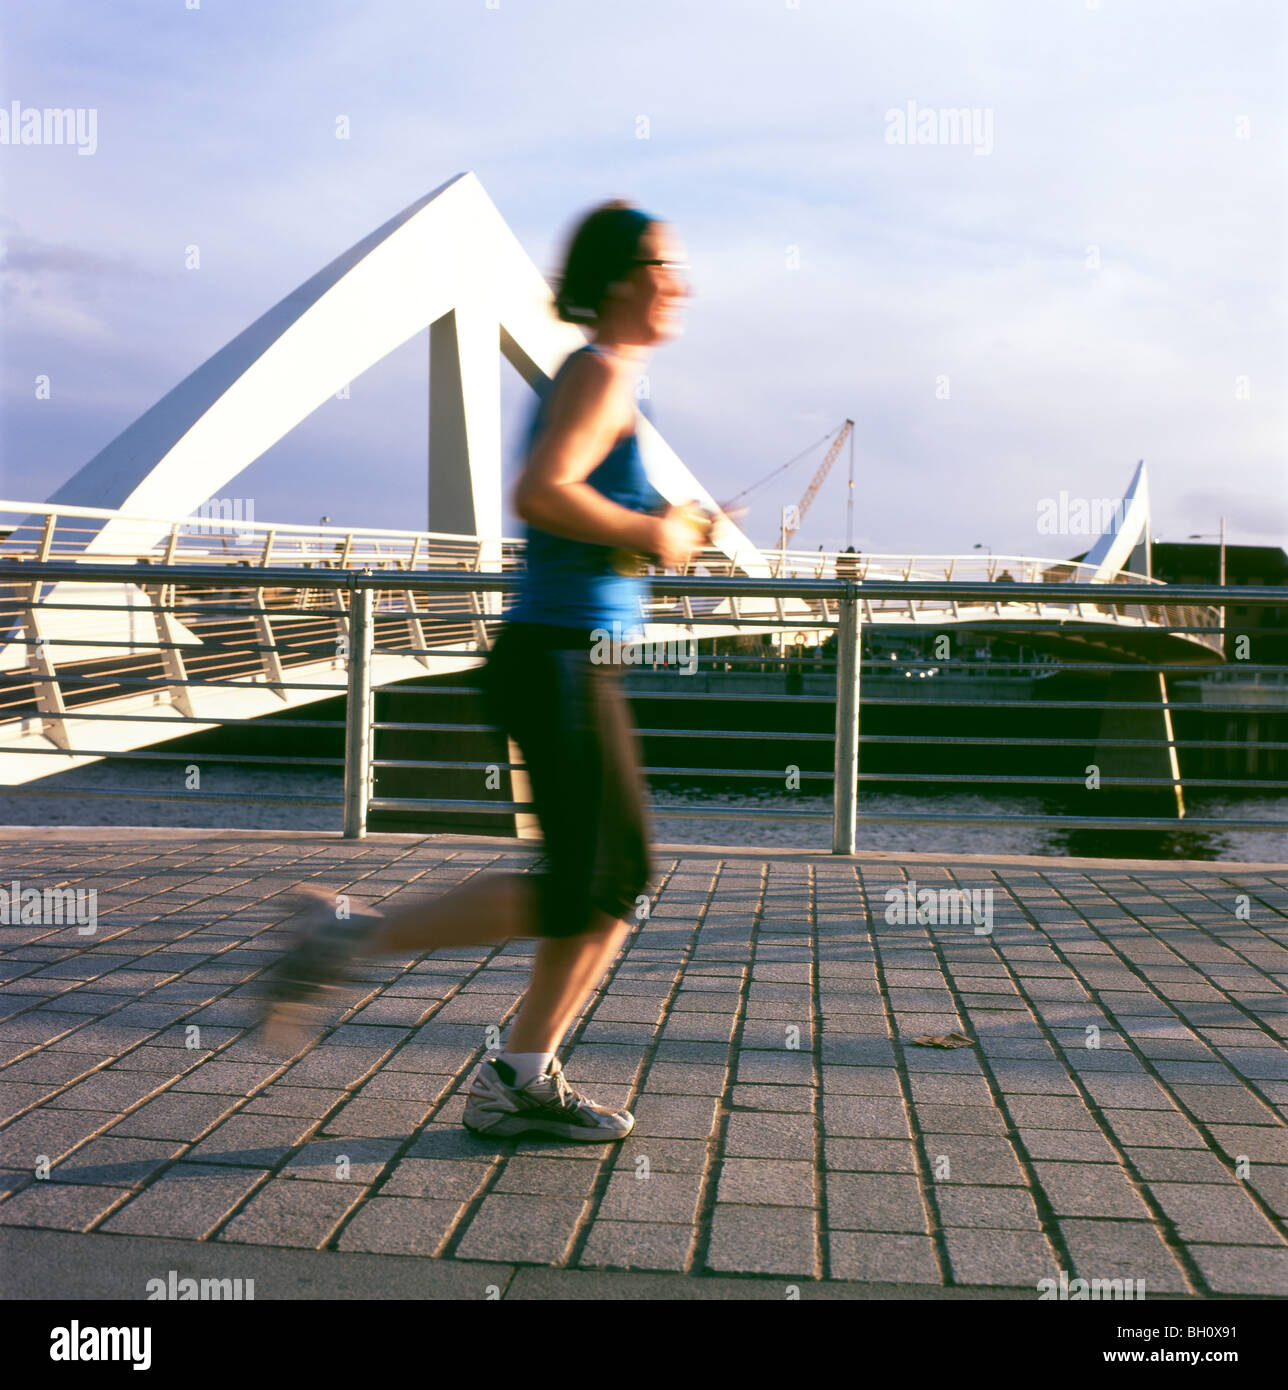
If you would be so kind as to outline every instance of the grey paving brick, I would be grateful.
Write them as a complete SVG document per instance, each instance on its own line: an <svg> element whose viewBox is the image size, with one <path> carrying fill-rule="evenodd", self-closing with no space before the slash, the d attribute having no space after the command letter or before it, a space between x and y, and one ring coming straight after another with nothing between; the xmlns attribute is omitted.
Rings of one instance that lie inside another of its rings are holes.
<svg viewBox="0 0 1288 1390"><path fill-rule="evenodd" d="M1288 1296L1288 1249L1221 1245L1192 1245L1190 1252L1204 1277L1214 1292L1226 1294L1255 1294L1281 1297Z"/></svg>
<svg viewBox="0 0 1288 1390"><path fill-rule="evenodd" d="M1025 1094L1049 1096L1076 1096L1076 1088L1063 1068L1038 1059L1010 1058L994 1058L991 1065L996 1083L1006 1096Z"/></svg>
<svg viewBox="0 0 1288 1390"><path fill-rule="evenodd" d="M827 1207L826 1221L829 1228L837 1229L922 1233L928 1231L928 1218L916 1178L911 1176L840 1172L828 1174L826 1179Z"/></svg>
<svg viewBox="0 0 1288 1390"><path fill-rule="evenodd" d="M1102 1074L1090 1074L1083 1077L1083 1082L1096 1104L1102 1107L1129 1109L1144 1109L1171 1112L1176 1109L1174 1102L1164 1089L1146 1075Z"/></svg>
<svg viewBox="0 0 1288 1390"><path fill-rule="evenodd" d="M822 1088L825 1094L881 1097L898 1099L901 1095L899 1076L893 1067L859 1066L834 1066L822 1067Z"/></svg>
<svg viewBox="0 0 1288 1390"><path fill-rule="evenodd" d="M944 1183L1022 1185L1026 1180L1013 1148L1007 1139L994 1136L948 1135L923 1135L923 1144L933 1179L937 1187Z"/></svg>
<svg viewBox="0 0 1288 1390"><path fill-rule="evenodd" d="M644 1159L652 1170L664 1172L699 1172L705 1169L708 1159L707 1141L643 1136L635 1132L622 1143L613 1146L616 1151L614 1166L636 1169Z"/></svg>
<svg viewBox="0 0 1288 1390"><path fill-rule="evenodd" d="M1210 1152L1191 1149L1146 1148L1130 1147L1124 1151L1142 1177L1148 1182L1161 1181L1225 1183L1230 1180L1230 1173L1218 1156Z"/></svg>
<svg viewBox="0 0 1288 1390"><path fill-rule="evenodd" d="M233 1114L189 1150L187 1157L192 1160L206 1163L269 1168L281 1161L312 1129L314 1122L310 1118Z"/></svg>
<svg viewBox="0 0 1288 1390"><path fill-rule="evenodd" d="M1118 1163L1118 1156L1099 1130L1020 1128L1019 1136L1030 1158L1101 1163Z"/></svg>
<svg viewBox="0 0 1288 1390"><path fill-rule="evenodd" d="M433 1110L433 1103L423 1100L389 1100L357 1098L349 1101L335 1114L328 1118L322 1131L329 1135L347 1135L367 1137L407 1137L419 1127Z"/></svg>
<svg viewBox="0 0 1288 1390"><path fill-rule="evenodd" d="M955 1227L945 1229L945 1239L955 1282L966 1285L998 1286L1036 1289L1039 1279L1058 1276L1058 1264L1046 1238L1041 1233Z"/></svg>
<svg viewBox="0 0 1288 1390"><path fill-rule="evenodd" d="M547 1158L520 1152L506 1162L492 1187L491 1191L573 1198L584 1201L590 1196L601 1170L598 1155Z"/></svg>
<svg viewBox="0 0 1288 1390"><path fill-rule="evenodd" d="M473 1135L458 1124L431 1124L419 1133L406 1152L406 1156L430 1159L446 1158L479 1161L493 1159L505 1146L505 1141L489 1140Z"/></svg>
<svg viewBox="0 0 1288 1390"><path fill-rule="evenodd" d="M699 1175L652 1172L646 1178L627 1171L618 1170L612 1174L597 1211L597 1218L615 1221L633 1221L693 1224L702 1182Z"/></svg>
<svg viewBox="0 0 1288 1390"><path fill-rule="evenodd" d="M34 1182L39 1181L35 1177L33 1172L6 1171L0 1170L0 1201Z"/></svg>
<svg viewBox="0 0 1288 1390"><path fill-rule="evenodd" d="M778 1085L734 1085L730 1098L731 1108L736 1109L790 1113L813 1113L817 1092L806 1086Z"/></svg>
<svg viewBox="0 0 1288 1390"><path fill-rule="evenodd" d="M1038 1129L1073 1129L1096 1130L1098 1125L1081 1099L1056 1097L1018 1096L1006 1096L1007 1108L1017 1126Z"/></svg>
<svg viewBox="0 0 1288 1390"><path fill-rule="evenodd" d="M490 1164L457 1159L402 1158L380 1189L380 1195L453 1199L464 1203L475 1195L490 1171Z"/></svg>
<svg viewBox="0 0 1288 1390"><path fill-rule="evenodd" d="M202 1064L173 1084L176 1091L220 1093L242 1096L249 1095L270 1078L276 1069L270 1064L256 1064L227 1062L213 1060Z"/></svg>
<svg viewBox="0 0 1288 1390"><path fill-rule="evenodd" d="M989 1035L981 1037L979 1044L980 1049L986 1056L1051 1059L1054 1055L1050 1046L1041 1037L997 1037Z"/></svg>
<svg viewBox="0 0 1288 1390"><path fill-rule="evenodd" d="M432 1256L444 1242L464 1208L453 1200L398 1197L380 1195L367 1202L357 1210L340 1235L337 1245L339 1250L411 1255Z"/></svg>
<svg viewBox="0 0 1288 1390"><path fill-rule="evenodd" d="M361 1024L378 1024L414 1026L423 1022L436 1005L433 997L389 997L387 993L383 993L355 1014L355 1021Z"/></svg>
<svg viewBox="0 0 1288 1390"><path fill-rule="evenodd" d="M1168 1113L1140 1110L1105 1109L1102 1113L1119 1143L1125 1146L1184 1148L1207 1148L1206 1143L1197 1129L1179 1112Z"/></svg>
<svg viewBox="0 0 1288 1390"><path fill-rule="evenodd" d="M1237 1072L1245 1077L1254 1079L1281 1080L1288 1079L1288 1053L1276 1047L1244 1048L1222 1048L1223 1059Z"/></svg>
<svg viewBox="0 0 1288 1390"><path fill-rule="evenodd" d="M902 1101L894 1098L880 1097L829 1095L825 1093L823 1104L824 1130L828 1137L903 1139L909 1136L910 1132L906 1110Z"/></svg>
<svg viewBox="0 0 1288 1390"><path fill-rule="evenodd" d="M398 1072L382 1069L361 1084L355 1098L362 1100L422 1101L427 1105L434 1105L454 1084L455 1077L422 1073ZM313 1088L298 1088L305 1091ZM341 1092L336 1099L343 1098Z"/></svg>
<svg viewBox="0 0 1288 1390"><path fill-rule="evenodd" d="M814 1156L814 1121L810 1115L735 1113L729 1116L723 1152L730 1157L800 1160L812 1160Z"/></svg>
<svg viewBox="0 0 1288 1390"><path fill-rule="evenodd" d="M334 1137L305 1143L279 1170L280 1176L327 1181L342 1181L366 1186L376 1181L399 1147L397 1140L345 1137Z"/></svg>
<svg viewBox="0 0 1288 1390"><path fill-rule="evenodd" d="M6 1167L33 1169L43 1155L49 1162L55 1162L91 1135L107 1127L117 1117L111 1112L59 1111L41 1108L17 1118L0 1132L0 1164Z"/></svg>
<svg viewBox="0 0 1288 1390"><path fill-rule="evenodd" d="M922 1129L945 1133L1002 1134L1006 1132L1006 1122L1000 1111L991 1105L946 1104L914 1102L914 1109L917 1120Z"/></svg>
<svg viewBox="0 0 1288 1390"><path fill-rule="evenodd" d="M706 1015L698 1013L671 1013L662 1032L663 1039L677 1041L707 1041L727 1043L731 1036L736 1022L735 1016Z"/></svg>
<svg viewBox="0 0 1288 1390"><path fill-rule="evenodd" d="M894 1061L894 1047L891 1039L874 1036L847 1036L835 1033L824 1032L820 1044L821 1061L825 1064L862 1067L892 1065Z"/></svg>
<svg viewBox="0 0 1288 1390"><path fill-rule="evenodd" d="M455 1253L462 1259L489 1259L530 1263L561 1263L567 1256L577 1224L585 1208L583 1201L547 1197L537 1202L528 1196L490 1192L469 1223Z"/></svg>
<svg viewBox="0 0 1288 1390"><path fill-rule="evenodd" d="M1150 1192L1174 1225L1181 1240L1186 1243L1199 1242L1226 1244L1283 1246L1283 1240L1253 1203L1243 1186L1229 1178L1225 1184L1151 1182Z"/></svg>
<svg viewBox="0 0 1288 1390"><path fill-rule="evenodd" d="M945 1184L936 1189L941 1222L946 1227L960 1226L1010 1230L1040 1230L1040 1224L1032 1198L1026 1189L1015 1187L954 1185Z"/></svg>
<svg viewBox="0 0 1288 1390"><path fill-rule="evenodd" d="M916 1169L915 1149L912 1140L883 1140L827 1138L824 1143L824 1166L830 1171L851 1171L885 1173L914 1173Z"/></svg>
<svg viewBox="0 0 1288 1390"><path fill-rule="evenodd" d="M246 1205L220 1232L217 1239L230 1242L321 1249L346 1213L361 1199L361 1189L351 1184L295 1181L275 1178L257 1191Z"/></svg>
<svg viewBox="0 0 1288 1390"><path fill-rule="evenodd" d="M7 1120L33 1108L53 1095L56 1088L56 1083L18 1083L0 1082L0 1121ZM57 1108L56 1104L51 1101L51 1108Z"/></svg>
<svg viewBox="0 0 1288 1390"><path fill-rule="evenodd" d="M809 1207L815 1205L815 1174L813 1163L800 1161L740 1158L726 1158L720 1168L717 1191L717 1201L731 1203Z"/></svg>
<svg viewBox="0 0 1288 1390"><path fill-rule="evenodd" d="M1062 1216L1107 1217L1126 1219L1149 1219L1149 1210L1133 1186L1125 1169L1115 1165L1037 1161L1032 1165L1053 1212Z"/></svg>
<svg viewBox="0 0 1288 1390"><path fill-rule="evenodd" d="M197 1139L238 1102L224 1095L188 1092L158 1095L116 1123L109 1132L114 1137L135 1137L159 1139Z"/></svg>
<svg viewBox="0 0 1288 1390"><path fill-rule="evenodd" d="M241 1106L243 1113L288 1116L306 1116L320 1118L351 1094L341 1089L289 1085L279 1082L270 1085Z"/></svg>
<svg viewBox="0 0 1288 1390"><path fill-rule="evenodd" d="M1181 1266L1154 1227L1137 1223L1064 1218L1057 1223L1073 1261L1072 1275L1089 1280L1142 1280L1146 1299L1160 1293L1186 1293L1192 1291Z"/></svg>
<svg viewBox="0 0 1288 1390"><path fill-rule="evenodd" d="M1200 1120L1208 1123L1217 1122L1231 1124L1267 1125L1276 1123L1275 1114L1240 1085L1196 1085L1180 1084L1173 1087L1177 1098Z"/></svg>
<svg viewBox="0 0 1288 1390"><path fill-rule="evenodd" d="M593 1224L578 1263L584 1267L684 1271L693 1242L693 1230L687 1225L670 1225L653 1222L613 1221L597 1218Z"/></svg>
<svg viewBox="0 0 1288 1390"><path fill-rule="evenodd" d="M1288 1164L1288 1127L1217 1125L1210 1125L1211 1133L1223 1152L1233 1159L1245 1156L1254 1163L1279 1164Z"/></svg>
<svg viewBox="0 0 1288 1390"><path fill-rule="evenodd" d="M827 1236L831 1278L879 1283L903 1283L923 1285L937 1285L943 1282L931 1240L925 1236L905 1234L897 1235L830 1230Z"/></svg>
<svg viewBox="0 0 1288 1390"><path fill-rule="evenodd" d="M116 1058L112 1063L113 1070L151 1072L172 1080L187 1074L194 1074L203 1062L203 1053L178 1048L157 1046L149 1044Z"/></svg>
<svg viewBox="0 0 1288 1390"><path fill-rule="evenodd" d="M635 1081L640 1069L642 1049L632 1045L624 1046L608 1044L578 1044L563 1063L564 1072L576 1086L598 1086L604 1083L630 1085ZM663 1053L659 1048L658 1061L669 1062L723 1063L723 1056L710 1054L693 1056L674 1050ZM713 1053L723 1054L724 1049L714 1048Z"/></svg>
<svg viewBox="0 0 1288 1390"><path fill-rule="evenodd" d="M658 1061L649 1069L645 1084L645 1092L652 1094L666 1094L690 1096L719 1096L723 1093L727 1077L727 1069L722 1065L686 1063L674 1063Z"/></svg>
<svg viewBox="0 0 1288 1390"><path fill-rule="evenodd" d="M125 1138L116 1138L109 1135L94 1139L59 1162L52 1173L60 1182L131 1187L143 1184L184 1148L180 1141Z"/></svg>
<svg viewBox="0 0 1288 1390"><path fill-rule="evenodd" d="M910 1079L911 1095L914 1104L920 1112L923 1105L934 1104L956 1107L982 1107L990 1110L994 1109L994 1101L986 1081L982 1077L968 1076L952 1076L933 1074L915 1074Z"/></svg>
<svg viewBox="0 0 1288 1390"><path fill-rule="evenodd" d="M737 1080L741 1083L810 1085L813 1078L813 1055L807 1052L782 1049L776 1051L743 1049L737 1056Z"/></svg>
<svg viewBox="0 0 1288 1390"><path fill-rule="evenodd" d="M1256 1165L1251 1168L1251 1174L1247 1180L1249 1185L1254 1188L1271 1209L1282 1219L1288 1220L1288 1167Z"/></svg>
<svg viewBox="0 0 1288 1390"><path fill-rule="evenodd" d="M266 1176L266 1170L247 1171L206 1164L180 1162L173 1165L157 1180L133 1196L130 1201L104 1223L101 1229L115 1233L196 1239L205 1239Z"/></svg>
<svg viewBox="0 0 1288 1390"><path fill-rule="evenodd" d="M749 1206L717 1202L713 1212L707 1263L714 1271L814 1276L819 1265L814 1210L806 1208Z"/></svg>
<svg viewBox="0 0 1288 1390"><path fill-rule="evenodd" d="M84 1231L114 1205L128 1195L129 1188L116 1186L90 1186L45 1180L33 1182L0 1204L0 1225L55 1228L65 1230Z"/></svg>
<svg viewBox="0 0 1288 1390"><path fill-rule="evenodd" d="M7 1083L13 1082L30 1083L46 1082L51 1083L64 1083L86 1074L96 1064L93 1059L78 1053L63 1053L43 1050L6 1065L0 1073L0 1081Z"/></svg>

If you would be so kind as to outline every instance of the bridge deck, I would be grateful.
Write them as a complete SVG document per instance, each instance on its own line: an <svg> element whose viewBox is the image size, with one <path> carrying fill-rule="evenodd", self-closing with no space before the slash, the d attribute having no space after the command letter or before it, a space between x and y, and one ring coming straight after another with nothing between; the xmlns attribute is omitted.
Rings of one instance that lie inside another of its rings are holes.
<svg viewBox="0 0 1288 1390"><path fill-rule="evenodd" d="M850 861L811 852L659 848L656 899L576 1025L563 1059L572 1083L636 1111L637 1134L611 1148L472 1139L459 1127L463 1084L520 995L531 944L374 962L296 1056L265 1053L254 1029L258 975L282 943L283 891L305 877L370 900L442 891L477 871L534 864L528 842L380 834L358 843L319 833L45 829L4 831L5 888L59 885L97 891L97 927L7 925L0 1057L1 1264L10 1297L144 1296L145 1280L167 1270L256 1279L256 1297L414 1297L546 1294L783 1297L783 1287L951 1296L981 1289L1033 1298L1041 1278L1143 1279L1147 1294L1288 1294L1288 867L865 853ZM916 887L992 890L992 934L960 922L887 922L886 891ZM972 1043L949 1051L913 1041L961 1030ZM32 1176L40 1154L53 1164L47 1181Z"/></svg>

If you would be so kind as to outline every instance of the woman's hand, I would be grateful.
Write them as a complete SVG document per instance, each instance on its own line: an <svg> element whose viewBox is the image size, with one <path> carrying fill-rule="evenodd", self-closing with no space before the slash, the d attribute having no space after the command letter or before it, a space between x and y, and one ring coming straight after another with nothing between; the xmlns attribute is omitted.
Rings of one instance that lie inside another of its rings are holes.
<svg viewBox="0 0 1288 1390"><path fill-rule="evenodd" d="M661 514L652 518L649 550L663 568L683 569L697 551L710 543L711 522L693 503L682 507L671 505Z"/></svg>

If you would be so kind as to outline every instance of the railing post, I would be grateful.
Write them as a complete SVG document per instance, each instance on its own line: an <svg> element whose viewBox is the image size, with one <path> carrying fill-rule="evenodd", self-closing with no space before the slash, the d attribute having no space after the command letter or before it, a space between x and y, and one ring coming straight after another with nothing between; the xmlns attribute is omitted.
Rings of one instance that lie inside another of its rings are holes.
<svg viewBox="0 0 1288 1390"><path fill-rule="evenodd" d="M833 854L854 855L856 848L859 732L859 707L860 605L854 584L846 584L846 595L838 602L836 722L834 748Z"/></svg>
<svg viewBox="0 0 1288 1390"><path fill-rule="evenodd" d="M38 581L30 586L28 593L29 607L23 610L23 623L28 649L28 664L33 665L39 678L34 685L35 702L43 718L42 731L56 746L70 750L71 744L65 715L66 709L55 664L50 656L43 630L39 606L42 596L42 584ZM38 563L44 563L50 558L58 517L57 512L50 512L47 516L35 558Z"/></svg>
<svg viewBox="0 0 1288 1390"><path fill-rule="evenodd" d="M351 591L344 769L344 838L362 838L366 836L371 773L372 705L371 665L373 646L374 589L362 587Z"/></svg>

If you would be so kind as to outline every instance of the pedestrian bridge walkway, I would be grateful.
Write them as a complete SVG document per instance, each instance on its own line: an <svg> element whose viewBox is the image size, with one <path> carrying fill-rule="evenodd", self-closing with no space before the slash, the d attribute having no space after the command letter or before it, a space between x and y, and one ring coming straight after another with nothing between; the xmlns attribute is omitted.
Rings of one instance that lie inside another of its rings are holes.
<svg viewBox="0 0 1288 1390"><path fill-rule="evenodd" d="M276 524L225 517L130 518L109 509L0 501L0 644L0 785L23 785L115 753L145 748L232 721L282 714L342 694L349 680L351 594L336 584L337 574L406 577L406 587L384 585L375 608L371 682L375 687L476 668L485 657L503 612L497 577L513 582L525 555L521 540L417 531ZM1209 668L1223 663L1220 607L1176 600L1146 575L1100 563L999 555L867 555L739 549L732 544L699 552L685 574L711 579L715 592L683 596L656 592L646 606L645 640L653 644L763 634L801 643L823 643L836 629L838 601L806 592L809 580L858 584L861 623L891 634L952 633L964 644L998 636L1018 638L1056 659ZM971 598L916 595L921 582L985 585ZM1115 601L1115 585L1156 588L1159 602ZM430 591L420 582L432 576L461 580L452 591ZM760 579L778 591L740 597L733 589ZM1026 596L1025 585L1046 585L1044 594ZM61 565L57 579L42 582L41 575Z"/></svg>
<svg viewBox="0 0 1288 1390"><path fill-rule="evenodd" d="M637 1114L635 1134L611 1148L471 1138L459 1124L467 1078L512 1016L524 985L531 944L370 961L296 1055L268 1053L254 1024L263 971L283 945L284 892L303 878L372 903L440 893L475 874L532 867L532 845L488 838L42 828L3 831L6 901L33 904L4 927L0 1036L0 1264L6 1297L143 1298L147 1280L166 1270L255 1281L255 1298L506 1297L741 1297L913 1295L1038 1297L1042 1280L1140 1281L1145 1296L1288 1295L1288 868L1270 865L791 852L659 847L650 907L574 1026L561 1056L573 1085ZM79 920L42 920L49 888L71 889ZM924 1043L958 1033L963 1046Z"/></svg>

